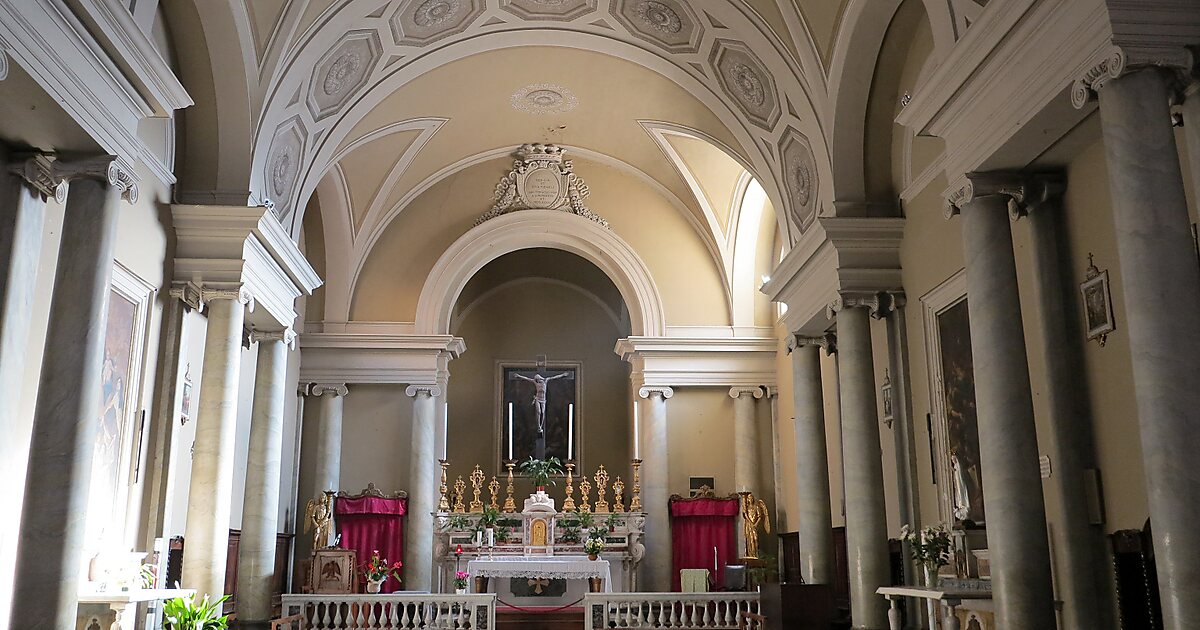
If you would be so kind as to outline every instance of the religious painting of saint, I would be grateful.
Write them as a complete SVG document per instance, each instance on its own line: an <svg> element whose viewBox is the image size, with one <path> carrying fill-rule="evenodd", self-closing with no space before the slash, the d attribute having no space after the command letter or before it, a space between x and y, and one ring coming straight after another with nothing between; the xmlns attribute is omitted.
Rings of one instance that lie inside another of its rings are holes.
<svg viewBox="0 0 1200 630"><path fill-rule="evenodd" d="M95 438L88 515L88 540L95 541L114 532L108 531L115 520L114 508L119 496L121 478L122 450L130 421L131 397L130 383L134 348L137 340L138 304L113 290L109 298L107 327L105 336L100 388L100 407Z"/></svg>
<svg viewBox="0 0 1200 630"><path fill-rule="evenodd" d="M555 457L564 462L570 457L577 457L580 432L580 409L577 403L579 387L579 364L526 365L502 364L500 368L500 413L501 459L513 459L519 462L531 456L540 459ZM574 444L568 447L568 440L574 440Z"/></svg>
<svg viewBox="0 0 1200 630"><path fill-rule="evenodd" d="M967 301L963 299L940 313L937 320L938 334L940 343L945 415L946 453L949 465L950 492L953 517L959 521L971 521L977 524L984 524L985 515L980 456L969 317Z"/></svg>

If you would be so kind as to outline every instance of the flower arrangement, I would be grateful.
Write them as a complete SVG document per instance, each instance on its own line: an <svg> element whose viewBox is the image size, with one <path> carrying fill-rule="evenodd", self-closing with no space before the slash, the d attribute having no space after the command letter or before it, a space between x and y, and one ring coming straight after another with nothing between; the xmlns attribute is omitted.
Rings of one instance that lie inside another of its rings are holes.
<svg viewBox="0 0 1200 630"><path fill-rule="evenodd" d="M456 589L467 589L469 574L464 571L456 571L453 583Z"/></svg>
<svg viewBox="0 0 1200 630"><path fill-rule="evenodd" d="M591 558L599 555L605 548L605 543L602 537L590 537L584 543L583 548L586 554Z"/></svg>
<svg viewBox="0 0 1200 630"><path fill-rule="evenodd" d="M166 600L163 605L164 626L170 630L226 630L228 622L227 617L221 614L224 602L230 597L227 595L212 601L207 594L201 599L197 594L190 597L183 597Z"/></svg>
<svg viewBox="0 0 1200 630"><path fill-rule="evenodd" d="M400 561L389 564L387 560L380 557L378 550L374 550L370 559L365 565L363 572L364 578L369 582L383 583L390 577L395 576L399 581L398 571L404 564Z"/></svg>
<svg viewBox="0 0 1200 630"><path fill-rule="evenodd" d="M917 532L905 524L901 531L901 540L909 545L914 562L928 568L934 573L942 566L949 565L952 545L948 529L944 525L928 526Z"/></svg>
<svg viewBox="0 0 1200 630"><path fill-rule="evenodd" d="M526 460L520 463L519 469L522 474L532 478L535 486L539 489L544 489L547 484L554 484L550 477L565 474L561 462L557 457L550 457L546 460L536 459L531 456Z"/></svg>

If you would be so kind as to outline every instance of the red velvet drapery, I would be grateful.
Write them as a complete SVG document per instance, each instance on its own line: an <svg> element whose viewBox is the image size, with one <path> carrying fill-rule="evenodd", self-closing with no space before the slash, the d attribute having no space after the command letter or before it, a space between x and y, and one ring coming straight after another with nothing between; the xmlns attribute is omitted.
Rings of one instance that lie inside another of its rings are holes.
<svg viewBox="0 0 1200 630"><path fill-rule="evenodd" d="M341 536L341 548L356 550L360 572L371 558L374 551L378 551L381 557L392 563L403 560L403 517L406 512L406 500L401 498L385 498L366 496L358 498L337 498L335 505L336 526ZM395 579L389 579L382 586L381 592L390 593L402 589L401 584Z"/></svg>
<svg viewBox="0 0 1200 630"><path fill-rule="evenodd" d="M713 572L713 578L718 588L723 582L724 566L737 557L735 535L736 516L739 508L737 499L697 498L671 501L670 506L673 559L673 590L680 591L680 569L706 568ZM714 571L714 546L716 550L716 566Z"/></svg>

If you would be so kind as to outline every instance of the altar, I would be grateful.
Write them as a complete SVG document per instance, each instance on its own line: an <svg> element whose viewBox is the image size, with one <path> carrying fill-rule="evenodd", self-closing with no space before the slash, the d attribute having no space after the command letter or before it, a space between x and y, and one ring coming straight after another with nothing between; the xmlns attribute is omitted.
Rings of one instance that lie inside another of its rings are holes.
<svg viewBox="0 0 1200 630"><path fill-rule="evenodd" d="M477 592L491 592L497 594L500 601L510 605L524 607L567 606L582 600L587 592L612 592L612 579L609 561L603 559L591 560L584 556L526 557L522 556L496 559L483 558L469 561L467 567L470 583L475 585Z"/></svg>

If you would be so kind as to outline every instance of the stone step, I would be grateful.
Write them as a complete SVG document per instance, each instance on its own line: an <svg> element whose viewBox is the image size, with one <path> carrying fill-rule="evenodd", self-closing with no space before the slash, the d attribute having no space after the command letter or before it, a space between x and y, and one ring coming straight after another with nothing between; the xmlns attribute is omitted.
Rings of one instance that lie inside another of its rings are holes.
<svg viewBox="0 0 1200 630"><path fill-rule="evenodd" d="M557 611L537 611L532 609L520 610L498 607L496 614L497 630L580 630L584 629L583 608L575 607Z"/></svg>

